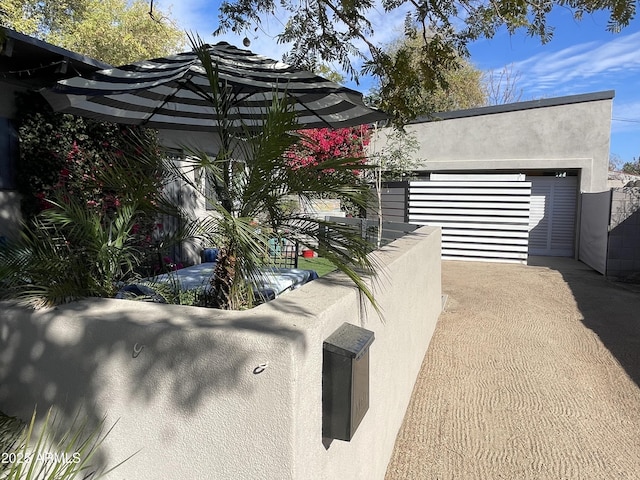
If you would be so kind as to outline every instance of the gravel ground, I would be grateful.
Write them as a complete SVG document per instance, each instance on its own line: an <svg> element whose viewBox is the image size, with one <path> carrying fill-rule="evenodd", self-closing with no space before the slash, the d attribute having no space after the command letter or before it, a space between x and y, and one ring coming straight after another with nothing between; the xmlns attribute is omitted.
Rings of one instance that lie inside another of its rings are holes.
<svg viewBox="0 0 640 480"><path fill-rule="evenodd" d="M443 261L443 292L448 298L426 356L387 471L386 480L455 479L640 479L640 293L611 282L573 259L532 258L533 266L472 262Z"/></svg>

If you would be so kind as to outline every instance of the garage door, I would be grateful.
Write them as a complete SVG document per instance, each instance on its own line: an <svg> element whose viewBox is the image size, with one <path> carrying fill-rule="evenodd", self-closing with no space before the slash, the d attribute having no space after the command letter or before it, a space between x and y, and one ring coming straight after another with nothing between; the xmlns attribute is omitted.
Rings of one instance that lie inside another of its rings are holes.
<svg viewBox="0 0 640 480"><path fill-rule="evenodd" d="M558 256L574 257L575 235L575 224L577 204L577 176L558 177L548 176L528 176L527 180L531 182L531 196L529 230L529 255Z"/></svg>
<svg viewBox="0 0 640 480"><path fill-rule="evenodd" d="M464 175L450 175L441 180L423 181L411 181L409 188L409 223L422 224L442 227L442 259L494 261L526 263L528 250L529 208L531 185L523 176L511 175L504 179L499 175L472 175L466 180ZM509 177L521 178L515 181Z"/></svg>

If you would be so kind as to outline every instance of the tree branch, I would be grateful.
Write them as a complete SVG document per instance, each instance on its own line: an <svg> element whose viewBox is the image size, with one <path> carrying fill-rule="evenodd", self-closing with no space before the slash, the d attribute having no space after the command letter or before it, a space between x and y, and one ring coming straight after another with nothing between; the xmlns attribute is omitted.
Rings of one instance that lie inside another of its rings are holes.
<svg viewBox="0 0 640 480"><path fill-rule="evenodd" d="M348 26L352 34L364 42L368 47L374 60L380 57L381 50L373 44L361 31L360 27L348 17L345 13L340 10L328 0L319 0L319 3L326 5L343 23Z"/></svg>

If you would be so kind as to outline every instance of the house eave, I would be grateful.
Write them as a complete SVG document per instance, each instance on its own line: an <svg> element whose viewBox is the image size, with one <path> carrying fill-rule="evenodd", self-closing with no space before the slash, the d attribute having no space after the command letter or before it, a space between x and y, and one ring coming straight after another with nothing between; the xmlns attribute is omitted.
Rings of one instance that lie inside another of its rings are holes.
<svg viewBox="0 0 640 480"><path fill-rule="evenodd" d="M53 85L57 80L112 67L109 64L48 43L7 28L3 28L4 40L0 44L0 82L14 85L25 88L36 89Z"/></svg>

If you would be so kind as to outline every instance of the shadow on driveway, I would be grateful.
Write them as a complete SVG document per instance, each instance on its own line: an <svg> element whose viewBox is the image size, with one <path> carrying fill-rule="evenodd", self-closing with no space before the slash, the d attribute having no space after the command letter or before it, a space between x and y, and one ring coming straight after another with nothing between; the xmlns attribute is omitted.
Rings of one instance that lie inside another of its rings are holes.
<svg viewBox="0 0 640 480"><path fill-rule="evenodd" d="M528 265L546 267L558 271L563 277L573 294L583 318L583 324L597 334L604 345L618 361L636 385L640 386L640 286L610 281L583 263L569 258L551 257L529 257Z"/></svg>

